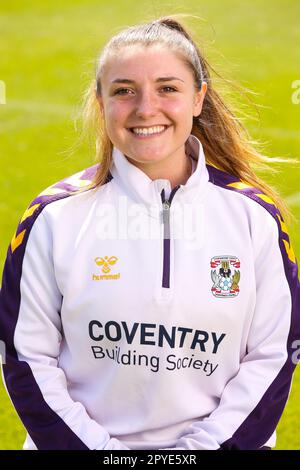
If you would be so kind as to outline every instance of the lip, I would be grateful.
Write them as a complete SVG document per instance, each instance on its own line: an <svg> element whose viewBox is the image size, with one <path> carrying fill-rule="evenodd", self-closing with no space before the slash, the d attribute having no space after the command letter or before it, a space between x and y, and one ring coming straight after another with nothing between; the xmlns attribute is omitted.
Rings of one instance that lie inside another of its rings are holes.
<svg viewBox="0 0 300 470"><path fill-rule="evenodd" d="M160 124L155 124L146 126L141 124L139 125L130 126L128 129L137 128L145 128L147 129L153 127L165 126L166 127L170 126L170 124L158 123Z"/></svg>
<svg viewBox="0 0 300 470"><path fill-rule="evenodd" d="M139 126L133 126L127 129L130 133L132 135L136 138L139 139L145 139L154 138L162 135L163 134L169 129L170 125L169 125L159 124L161 125L149 126L140 126L142 128L148 128L146 129L153 127L164 126L165 128L164 130L158 133L150 134L148 135L136 134L131 130L133 127L137 127L138 128Z"/></svg>

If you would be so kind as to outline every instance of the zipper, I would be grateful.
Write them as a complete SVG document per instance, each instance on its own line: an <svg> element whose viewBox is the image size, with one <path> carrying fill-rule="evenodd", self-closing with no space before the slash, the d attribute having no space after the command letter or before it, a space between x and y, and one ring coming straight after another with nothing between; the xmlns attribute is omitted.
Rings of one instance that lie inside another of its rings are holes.
<svg viewBox="0 0 300 470"><path fill-rule="evenodd" d="M171 249L170 242L171 242L170 238L170 209L173 198L177 191L181 187L179 185L172 189L168 200L167 198L166 200L164 188L161 193L162 206L163 212L162 210L163 232L163 261L162 284L162 288L170 288L170 247Z"/></svg>

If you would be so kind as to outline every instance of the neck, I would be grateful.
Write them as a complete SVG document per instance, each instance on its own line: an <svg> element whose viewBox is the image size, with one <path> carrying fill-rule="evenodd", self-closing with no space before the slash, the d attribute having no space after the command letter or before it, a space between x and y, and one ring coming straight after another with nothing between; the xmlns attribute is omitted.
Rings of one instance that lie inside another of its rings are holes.
<svg viewBox="0 0 300 470"><path fill-rule="evenodd" d="M127 157L130 162L141 170L152 180L161 179L165 179L170 181L171 187L172 189L179 185L185 185L192 173L192 165L191 158L184 154L184 157L181 159L174 165L174 163L167 164L163 160L162 162L148 163L143 163L135 161Z"/></svg>

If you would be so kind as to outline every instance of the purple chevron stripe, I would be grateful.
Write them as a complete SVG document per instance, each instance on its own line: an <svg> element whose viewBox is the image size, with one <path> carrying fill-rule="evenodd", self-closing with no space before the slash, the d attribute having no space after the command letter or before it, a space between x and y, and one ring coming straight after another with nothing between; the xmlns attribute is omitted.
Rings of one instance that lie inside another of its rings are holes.
<svg viewBox="0 0 300 470"><path fill-rule="evenodd" d="M258 188L254 188L238 189L227 185L231 183L235 183L241 181L237 177L229 174L207 164L207 168L209 175L209 181L214 184L229 190L243 194L256 202L262 206L270 213L276 218L276 214L280 214L279 210L273 204L269 204L261 199L260 197L256 196L256 193L264 194Z"/></svg>
<svg viewBox="0 0 300 470"><path fill-rule="evenodd" d="M85 180L92 180L95 176L99 167L99 164L96 164L86 169L80 178L80 179Z"/></svg>
<svg viewBox="0 0 300 470"><path fill-rule="evenodd" d="M55 188L64 190L68 192L73 192L73 193L79 190L79 189L83 189L84 191L84 187L82 188L78 186L75 186L69 183L67 183L63 181L61 181L52 186L52 188Z"/></svg>

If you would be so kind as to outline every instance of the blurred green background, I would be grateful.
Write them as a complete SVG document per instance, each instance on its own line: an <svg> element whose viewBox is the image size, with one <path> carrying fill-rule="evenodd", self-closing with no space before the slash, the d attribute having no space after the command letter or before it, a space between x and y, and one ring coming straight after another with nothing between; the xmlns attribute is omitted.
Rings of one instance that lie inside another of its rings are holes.
<svg viewBox="0 0 300 470"><path fill-rule="evenodd" d="M48 0L0 1L0 79L6 83L6 104L0 106L0 261L1 273L8 244L20 217L31 200L43 189L60 179L93 164L93 146L85 142L70 151L77 138L79 123L75 125L83 92L93 75L95 58L106 41L122 27L163 15L177 13L187 13L199 16L187 22L196 33L200 47L216 70L229 79L235 80L256 93L252 98L258 109L249 107L245 123L252 136L265 142L264 153L271 156L300 157L300 104L294 94L293 83L300 78L300 0L246 0L175 1L167 2L158 0L137 2L130 0L106 1L84 0L62 0L55 2ZM270 184L276 186L287 201L297 220L289 228L296 255L300 260L300 236L299 229L300 209L299 167L294 164L280 164L277 175L263 174ZM299 395L300 385L300 371L297 369L289 401L278 427L277 449L300 449L300 434L298 430L300 418ZM0 389L0 449L21 449L25 432L1 384ZM236 91L231 95L244 111L248 101ZM215 86L221 90L223 81L216 79Z"/></svg>

